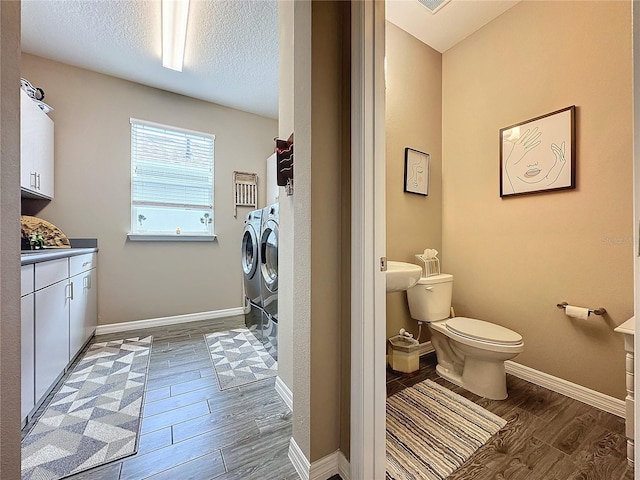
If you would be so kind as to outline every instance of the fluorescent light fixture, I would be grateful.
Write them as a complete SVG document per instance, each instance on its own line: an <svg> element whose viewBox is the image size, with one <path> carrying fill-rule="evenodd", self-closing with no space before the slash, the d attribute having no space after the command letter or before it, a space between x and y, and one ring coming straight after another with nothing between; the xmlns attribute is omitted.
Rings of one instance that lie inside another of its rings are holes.
<svg viewBox="0 0 640 480"><path fill-rule="evenodd" d="M184 57L189 7L189 0L162 0L162 45L163 67L182 72Z"/></svg>

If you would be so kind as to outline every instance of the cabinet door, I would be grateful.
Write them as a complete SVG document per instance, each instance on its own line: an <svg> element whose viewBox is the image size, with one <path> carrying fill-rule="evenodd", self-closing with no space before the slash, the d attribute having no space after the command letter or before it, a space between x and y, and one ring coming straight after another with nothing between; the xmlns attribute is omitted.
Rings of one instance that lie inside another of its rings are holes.
<svg viewBox="0 0 640 480"><path fill-rule="evenodd" d="M87 297L87 310L84 321L84 340L85 342L95 333L98 321L97 294L97 269L94 268L90 270L88 279L89 283Z"/></svg>
<svg viewBox="0 0 640 480"><path fill-rule="evenodd" d="M51 198L54 198L54 123L48 116L38 108L39 111L36 120L37 137L36 150L34 158L34 165L36 173L36 186L38 194Z"/></svg>
<svg viewBox="0 0 640 480"><path fill-rule="evenodd" d="M25 92L21 90L21 188L40 197L53 198L54 132L54 123L28 96Z"/></svg>
<svg viewBox="0 0 640 480"><path fill-rule="evenodd" d="M97 322L97 299L96 270L92 270L82 273L71 278L72 287L72 296L70 304L69 329L69 362L74 358L88 339L93 335Z"/></svg>
<svg viewBox="0 0 640 480"><path fill-rule="evenodd" d="M70 285L67 281L62 281L35 292L35 351L36 389L35 396L36 400L40 399L54 383L67 366L69 358L69 311Z"/></svg>
<svg viewBox="0 0 640 480"><path fill-rule="evenodd" d="M32 293L21 297L21 420L24 421L35 405L35 357L34 316L34 294Z"/></svg>
<svg viewBox="0 0 640 480"><path fill-rule="evenodd" d="M36 180L33 162L35 155L35 139L37 135L35 130L36 126L32 119L37 112L33 109L34 103L23 90L20 91L21 107L20 113L21 123L21 188L32 191L36 190Z"/></svg>

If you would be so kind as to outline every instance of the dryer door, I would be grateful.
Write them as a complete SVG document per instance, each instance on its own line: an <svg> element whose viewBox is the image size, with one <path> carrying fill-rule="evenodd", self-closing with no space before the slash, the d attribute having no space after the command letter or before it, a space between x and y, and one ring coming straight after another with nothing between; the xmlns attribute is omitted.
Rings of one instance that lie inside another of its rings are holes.
<svg viewBox="0 0 640 480"><path fill-rule="evenodd" d="M256 232L251 225L247 225L244 230L242 242L242 251L241 258L243 271L246 278L252 279L256 273L259 264L258 251L258 241Z"/></svg>
<svg viewBox="0 0 640 480"><path fill-rule="evenodd" d="M261 238L261 268L263 285L267 288L270 293L276 293L278 288L278 226L275 221L270 220L263 226Z"/></svg>

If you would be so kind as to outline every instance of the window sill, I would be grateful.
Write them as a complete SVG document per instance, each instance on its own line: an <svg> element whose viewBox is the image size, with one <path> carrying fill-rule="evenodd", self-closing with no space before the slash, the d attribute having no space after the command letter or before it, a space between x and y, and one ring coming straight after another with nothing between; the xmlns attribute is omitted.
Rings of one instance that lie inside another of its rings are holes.
<svg viewBox="0 0 640 480"><path fill-rule="evenodd" d="M130 241L155 242L213 242L217 240L217 235L163 235L141 234L127 234L127 239Z"/></svg>

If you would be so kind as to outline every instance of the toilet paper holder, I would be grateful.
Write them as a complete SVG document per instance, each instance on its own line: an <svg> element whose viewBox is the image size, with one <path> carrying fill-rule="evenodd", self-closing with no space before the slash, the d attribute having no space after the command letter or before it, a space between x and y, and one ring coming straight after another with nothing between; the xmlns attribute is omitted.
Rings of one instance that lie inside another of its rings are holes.
<svg viewBox="0 0 640 480"><path fill-rule="evenodd" d="M606 309L603 307L599 307L601 308L591 309L589 307L589 314L594 313L592 314L599 315L603 315L606 313ZM562 302L558 304L557 303L557 308L561 309L565 309L569 304L566 302Z"/></svg>

